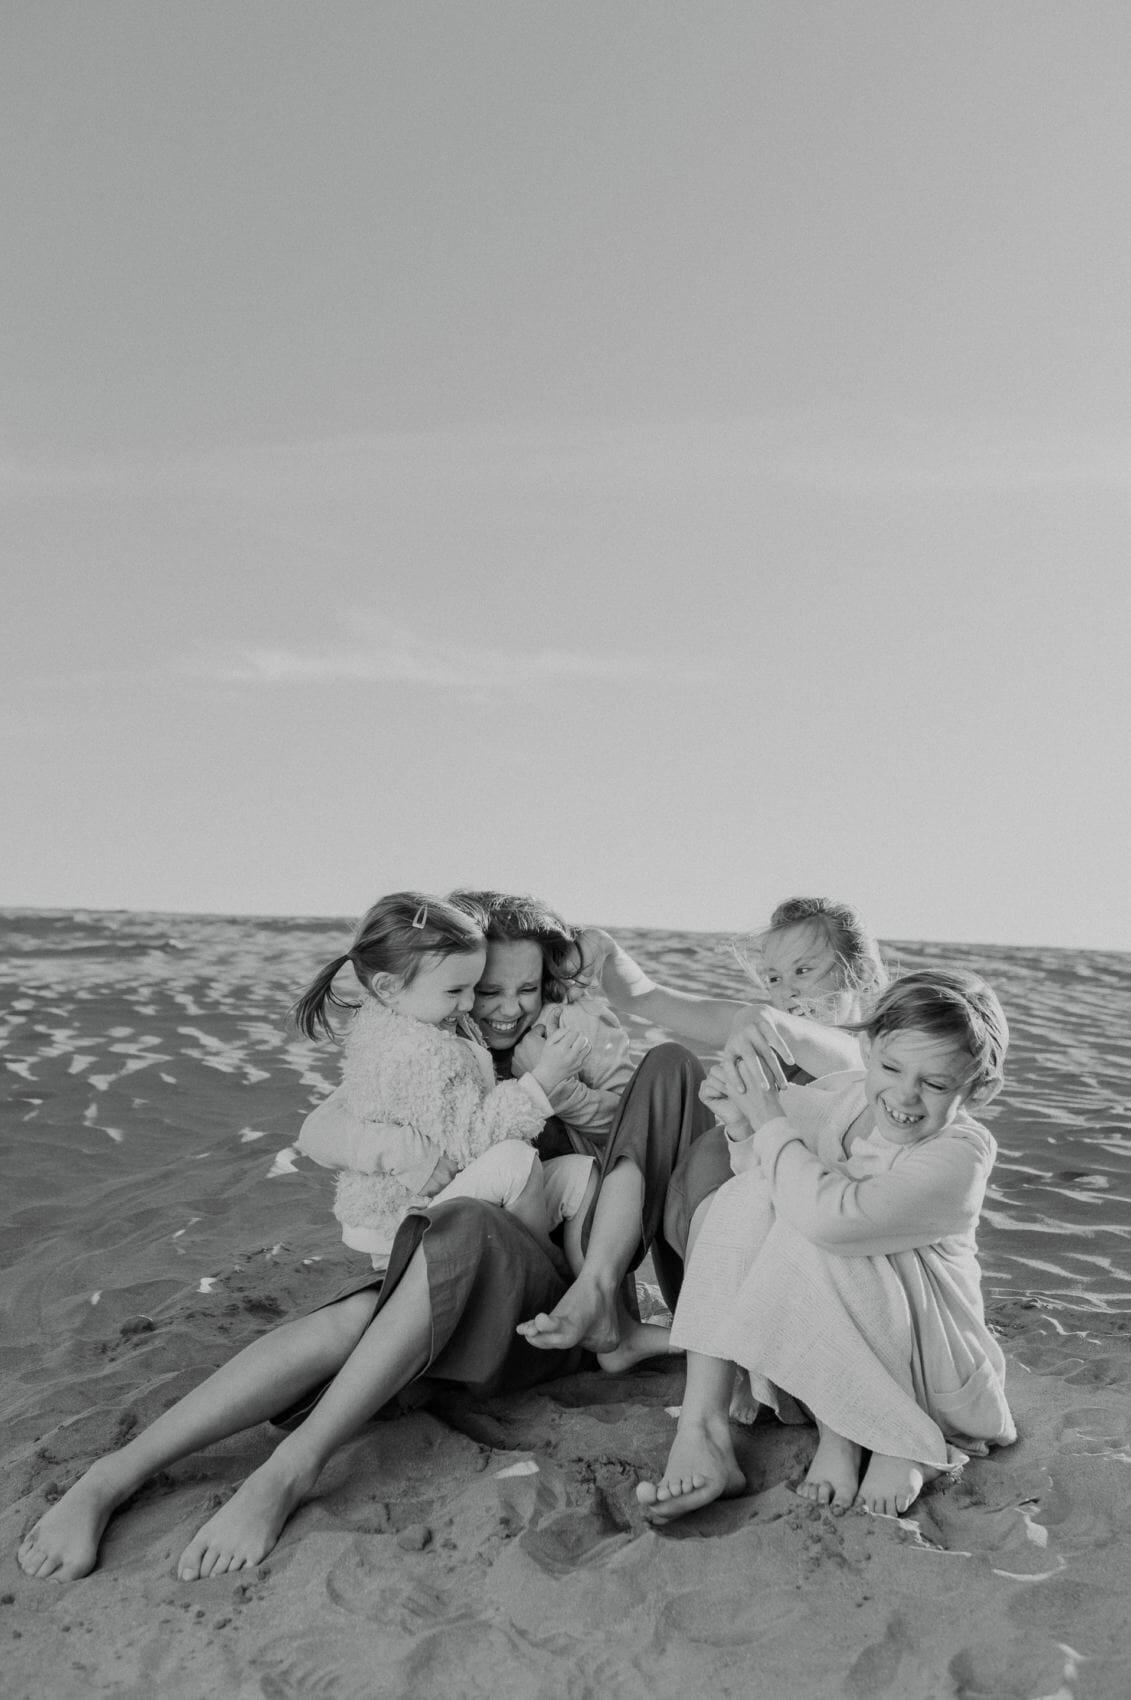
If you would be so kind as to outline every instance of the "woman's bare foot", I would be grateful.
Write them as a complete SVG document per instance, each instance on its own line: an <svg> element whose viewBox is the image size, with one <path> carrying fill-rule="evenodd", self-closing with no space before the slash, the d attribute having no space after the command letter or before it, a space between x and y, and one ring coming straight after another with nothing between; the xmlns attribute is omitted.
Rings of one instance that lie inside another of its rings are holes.
<svg viewBox="0 0 1131 1700"><path fill-rule="evenodd" d="M530 1344L541 1349L565 1350L580 1345L598 1354L612 1353L620 1343L620 1324L618 1319L617 1288L608 1289L594 1277L582 1272L550 1313L540 1313L533 1318L518 1325L517 1332L528 1340Z"/></svg>
<svg viewBox="0 0 1131 1700"><path fill-rule="evenodd" d="M114 1511L132 1491L132 1487L124 1489L109 1476L105 1465L94 1466L53 1505L44 1514L25 1537L18 1551L18 1563L28 1575L37 1578L77 1579L90 1573L96 1565L98 1549L105 1527Z"/></svg>
<svg viewBox="0 0 1131 1700"><path fill-rule="evenodd" d="M636 1494L649 1522L661 1525L706 1505L721 1497L733 1497L743 1492L747 1483L735 1457L728 1418L724 1416L702 1424L681 1422L671 1449L663 1477L657 1484L644 1479L637 1485Z"/></svg>
<svg viewBox="0 0 1131 1700"><path fill-rule="evenodd" d="M753 1426L761 1409L759 1401L754 1398L747 1372L740 1368L737 1372L730 1402L729 1415L731 1420L745 1426Z"/></svg>
<svg viewBox="0 0 1131 1700"><path fill-rule="evenodd" d="M599 1368L610 1374L624 1373L647 1359L665 1355L682 1354L682 1348L672 1347L670 1326L636 1321L626 1315L621 1322L619 1343L613 1351L597 1353Z"/></svg>
<svg viewBox="0 0 1131 1700"><path fill-rule="evenodd" d="M940 1470L909 1460L873 1453L855 1499L857 1506L873 1514L895 1517L903 1514L915 1501L926 1482L936 1478Z"/></svg>
<svg viewBox="0 0 1131 1700"><path fill-rule="evenodd" d="M829 1505L834 1512L844 1512L857 1502L857 1493L860 1483L862 1448L819 1423L819 1439L817 1448L805 1477L796 1490L799 1496L819 1505Z"/></svg>
<svg viewBox="0 0 1131 1700"><path fill-rule="evenodd" d="M178 1560L177 1575L183 1581L211 1577L257 1565L274 1547L289 1516L317 1479L317 1470L292 1471L276 1453L248 1477L229 1501L205 1524Z"/></svg>

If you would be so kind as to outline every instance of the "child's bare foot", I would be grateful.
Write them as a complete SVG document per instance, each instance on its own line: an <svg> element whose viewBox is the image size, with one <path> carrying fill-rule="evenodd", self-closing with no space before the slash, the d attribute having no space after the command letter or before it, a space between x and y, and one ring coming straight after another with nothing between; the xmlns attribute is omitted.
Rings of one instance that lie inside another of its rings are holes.
<svg viewBox="0 0 1131 1700"><path fill-rule="evenodd" d="M724 1417L721 1422L709 1421L706 1425L681 1423L672 1446L663 1477L657 1484L644 1479L637 1485L636 1496L650 1522L661 1525L706 1505L721 1497L732 1497L742 1493L746 1485L745 1478L737 1463L730 1433L729 1419Z"/></svg>
<svg viewBox="0 0 1131 1700"><path fill-rule="evenodd" d="M609 1374L624 1373L647 1359L663 1355L682 1353L683 1348L673 1348L671 1344L671 1330L669 1326L639 1322L627 1317L621 1322L619 1343L612 1351L597 1353L599 1367Z"/></svg>
<svg viewBox="0 0 1131 1700"><path fill-rule="evenodd" d="M620 1343L616 1288L609 1290L593 1277L581 1273L550 1313L540 1313L532 1319L519 1324L517 1330L532 1345L541 1349L565 1350L580 1345L598 1354L612 1353Z"/></svg>
<svg viewBox="0 0 1131 1700"><path fill-rule="evenodd" d="M819 1505L829 1505L834 1512L846 1512L856 1501L860 1481L861 1447L819 1424L819 1439L817 1448L805 1477L796 1490L799 1496Z"/></svg>
<svg viewBox="0 0 1131 1700"><path fill-rule="evenodd" d="M760 1402L754 1398L747 1372L740 1368L736 1374L734 1387L730 1401L729 1414L731 1421L747 1426L752 1426L757 1419L760 1409Z"/></svg>
<svg viewBox="0 0 1131 1700"><path fill-rule="evenodd" d="M277 1453L250 1475L228 1502L202 1528L178 1560L177 1575L183 1581L212 1577L258 1564L275 1545L290 1514L313 1485L318 1472L294 1473L281 1462Z"/></svg>
<svg viewBox="0 0 1131 1700"><path fill-rule="evenodd" d="M914 1503L925 1483L938 1476L939 1470L909 1460L873 1453L855 1499L855 1505L871 1513L895 1517L901 1515Z"/></svg>
<svg viewBox="0 0 1131 1700"><path fill-rule="evenodd" d="M112 1513L127 1495L119 1486L108 1481L104 1472L95 1465L53 1505L27 1534L18 1551L18 1562L27 1574L35 1578L55 1577L61 1581L84 1577L95 1567L100 1540Z"/></svg>

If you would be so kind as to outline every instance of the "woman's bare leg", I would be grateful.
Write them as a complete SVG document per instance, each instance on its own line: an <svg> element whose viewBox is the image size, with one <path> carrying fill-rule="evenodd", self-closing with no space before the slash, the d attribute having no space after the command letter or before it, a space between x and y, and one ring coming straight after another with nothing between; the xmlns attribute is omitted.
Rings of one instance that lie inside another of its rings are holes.
<svg viewBox="0 0 1131 1700"><path fill-rule="evenodd" d="M518 1330L534 1347L559 1350L581 1345L600 1354L613 1352L620 1343L621 1327L616 1296L640 1242L644 1181L641 1171L630 1159L624 1159L605 1175L598 1196L583 1260L572 1285L550 1313L542 1313L518 1325Z"/></svg>
<svg viewBox="0 0 1131 1700"><path fill-rule="evenodd" d="M182 1581L211 1576L256 1565L273 1548L291 1512L312 1489L320 1472L333 1452L426 1366L431 1338L431 1307L424 1251L418 1248L380 1315L367 1328L307 1418L247 1480L186 1548L177 1566Z"/></svg>
<svg viewBox="0 0 1131 1700"><path fill-rule="evenodd" d="M111 1514L158 1470L200 1449L270 1418L333 1376L338 1378L360 1345L367 1343L377 1292L367 1290L277 1329L245 1348L118 1452L99 1460L32 1529L20 1548L19 1561L29 1575L67 1580L87 1574L96 1564L98 1544ZM373 1331L391 1363L410 1362L406 1380L425 1362L431 1325L423 1252L417 1252ZM376 1373L360 1399L354 1429L405 1384L403 1380L387 1392L381 1375ZM220 1564L219 1550L208 1550L209 1570L203 1568L204 1552L180 1567L183 1575L211 1574ZM329 1400L331 1415L341 1402L330 1398L340 1384L337 1378L315 1411L321 1413ZM225 1568L238 1568L230 1552ZM346 1386L356 1387L356 1367ZM213 1521L222 1521L235 1499Z"/></svg>
<svg viewBox="0 0 1131 1700"><path fill-rule="evenodd" d="M70 1580L93 1570L101 1536L112 1513L157 1471L185 1456L271 1417L340 1369L371 1319L377 1293L361 1293L276 1329L247 1346L124 1447L97 1461L37 1523L20 1546L19 1562L29 1575Z"/></svg>
<svg viewBox="0 0 1131 1700"><path fill-rule="evenodd" d="M687 1379L683 1406L663 1477L657 1484L644 1479L637 1485L637 1496L649 1521L661 1525L720 1498L741 1494L746 1484L734 1452L728 1412L734 1368L730 1362L690 1351L687 1355Z"/></svg>

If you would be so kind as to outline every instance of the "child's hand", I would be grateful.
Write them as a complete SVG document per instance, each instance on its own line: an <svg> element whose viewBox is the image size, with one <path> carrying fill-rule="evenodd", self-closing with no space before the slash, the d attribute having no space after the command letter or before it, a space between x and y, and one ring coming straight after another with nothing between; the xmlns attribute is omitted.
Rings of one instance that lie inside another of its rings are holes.
<svg viewBox="0 0 1131 1700"><path fill-rule="evenodd" d="M452 1182L459 1171L455 1162L446 1156L441 1156L428 1179L420 1189L420 1197L431 1198Z"/></svg>
<svg viewBox="0 0 1131 1700"><path fill-rule="evenodd" d="M717 1063L708 1073L699 1091L699 1099L715 1116L733 1138L741 1139L749 1137L753 1130L747 1120L741 1101L736 1101L729 1090L720 1067Z"/></svg>
<svg viewBox="0 0 1131 1700"><path fill-rule="evenodd" d="M530 1073L547 1094L577 1071L591 1048L589 1040L577 1032L558 1027L548 1035L539 1061Z"/></svg>
<svg viewBox="0 0 1131 1700"><path fill-rule="evenodd" d="M526 1032L512 1051L512 1072L517 1075L532 1072L540 1062L548 1035L560 1026L563 1008L561 1004L552 1003L544 1006L530 1029Z"/></svg>
<svg viewBox="0 0 1131 1700"><path fill-rule="evenodd" d="M512 1074L516 1076L533 1071L540 1062L546 1043L546 1034L540 1027L530 1029L522 1038L512 1051Z"/></svg>

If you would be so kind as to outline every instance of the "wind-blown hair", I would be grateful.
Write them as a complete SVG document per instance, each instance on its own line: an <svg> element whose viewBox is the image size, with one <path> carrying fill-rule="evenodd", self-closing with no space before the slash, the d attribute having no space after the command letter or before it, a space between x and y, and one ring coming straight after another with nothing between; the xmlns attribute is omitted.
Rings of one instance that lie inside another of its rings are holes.
<svg viewBox="0 0 1131 1700"><path fill-rule="evenodd" d="M576 931L545 902L531 897L484 890L457 889L449 894L448 901L474 919L490 942L512 942L530 940L538 944L542 954L542 997L545 1002L566 1002L581 989L577 977L582 961Z"/></svg>
<svg viewBox="0 0 1131 1700"><path fill-rule="evenodd" d="M362 985L379 971L398 976L404 985L410 984L427 955L442 957L471 953L484 947L484 931L473 915L442 898L407 890L382 897L362 917L349 950L325 965L293 1006L292 1014L298 1028L309 1038L336 1037L329 1011L355 1011L359 1005L337 995L332 986L337 975L349 962Z"/></svg>
<svg viewBox="0 0 1131 1700"><path fill-rule="evenodd" d="M1009 1041L1008 1023L996 994L979 975L960 969L929 968L910 972L895 980L880 996L866 1019L849 1026L849 1030L863 1033L873 1040L890 1033L912 1030L954 1042L971 1056L973 1067L969 1088L977 1092L996 1091L1004 1080L1004 1063Z"/></svg>
<svg viewBox="0 0 1131 1700"><path fill-rule="evenodd" d="M890 977L877 939L853 905L821 897L794 897L784 901L775 908L766 927L753 941L757 949L764 949L766 942L798 926L807 925L823 936L837 957L845 989L862 998L873 997L887 985ZM756 967L744 955L743 960L755 979L760 978Z"/></svg>

